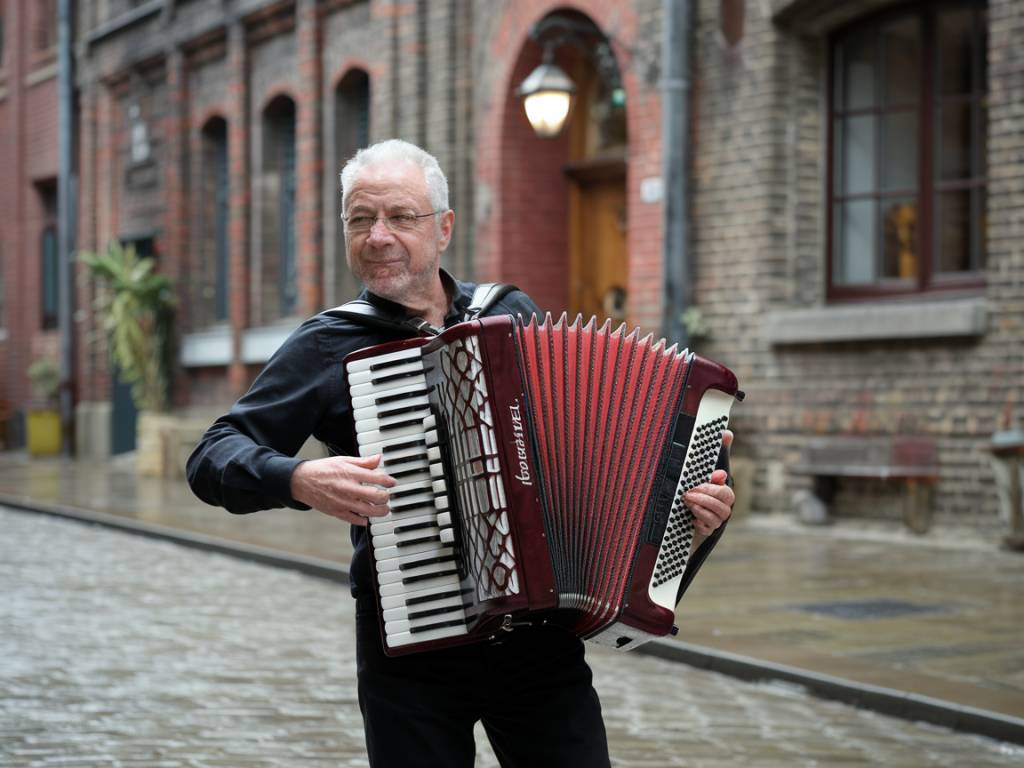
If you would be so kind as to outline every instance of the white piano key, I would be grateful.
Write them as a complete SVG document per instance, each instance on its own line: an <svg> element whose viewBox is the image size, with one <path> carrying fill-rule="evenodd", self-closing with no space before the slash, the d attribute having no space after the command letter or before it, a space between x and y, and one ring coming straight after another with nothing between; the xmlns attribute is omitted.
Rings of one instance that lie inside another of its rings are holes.
<svg viewBox="0 0 1024 768"><path fill-rule="evenodd" d="M434 525L429 528L425 528L401 533L390 533L372 537L375 547L386 548L392 546L397 546L404 543L430 537L437 537L441 534L438 526Z"/></svg>
<svg viewBox="0 0 1024 768"><path fill-rule="evenodd" d="M438 599L412 605L405 604L382 611L382 616L385 622L401 620L407 620L409 615L424 611L432 611L440 608L457 609L465 616L466 598L460 594L438 598Z"/></svg>
<svg viewBox="0 0 1024 768"><path fill-rule="evenodd" d="M461 591L461 585L454 586L445 584L441 584L426 588L416 589L414 593L406 594L399 594L384 596L380 597L380 605L383 610L406 606L410 600L414 598L418 599L447 593ZM469 598L468 594L463 597Z"/></svg>
<svg viewBox="0 0 1024 768"><path fill-rule="evenodd" d="M381 369L371 371L367 369L359 371L349 370L348 377L350 387L367 383L381 383L411 374L423 373L424 365L422 359L418 357L411 360Z"/></svg>
<svg viewBox="0 0 1024 768"><path fill-rule="evenodd" d="M394 432L383 435L377 434L376 441L370 441L361 436L357 436L357 441L360 447L360 455L370 455L387 451L392 453L392 447L406 442L422 440L429 445L430 441L437 442L437 432L428 432L418 435L413 432L403 435L398 435L398 431ZM427 449L423 446L418 446L421 452ZM394 457L388 456L389 461Z"/></svg>
<svg viewBox="0 0 1024 768"><path fill-rule="evenodd" d="M403 633L385 636L389 648L395 648L411 644L464 635L468 633L468 629L464 626L455 626L436 629L413 633Z"/></svg>
<svg viewBox="0 0 1024 768"><path fill-rule="evenodd" d="M350 384L350 396L354 399L369 395L375 398L392 394L403 387L416 386L426 389L426 379L422 374L416 375L411 374L407 377L378 384L367 382L355 385Z"/></svg>
<svg viewBox="0 0 1024 768"><path fill-rule="evenodd" d="M425 447L421 445L411 445L401 449L389 449L384 461L384 465L392 465L397 462L423 458L425 455ZM360 456L368 456L384 452L380 448L380 444L375 444L368 446L360 446L359 449Z"/></svg>
<svg viewBox="0 0 1024 768"><path fill-rule="evenodd" d="M419 578L434 575L449 574L458 567L453 559L448 561L436 562L429 562L417 567L407 567L400 570L394 570L378 573L378 584L382 587L389 584L402 583L411 578ZM414 585L419 582L410 582ZM411 584L403 584L407 587Z"/></svg>
<svg viewBox="0 0 1024 768"><path fill-rule="evenodd" d="M429 406L425 405L413 411L393 414L383 418L372 417L366 418L357 418L355 422L356 433L363 433L373 431L379 431L395 424L416 419L420 423L430 414Z"/></svg>
<svg viewBox="0 0 1024 768"><path fill-rule="evenodd" d="M407 544L401 547L394 545L378 547L374 544L374 555L375 559L386 560L401 557L412 554L431 551L436 551L446 546L437 541L432 541L411 545Z"/></svg>
<svg viewBox="0 0 1024 768"><path fill-rule="evenodd" d="M375 541L378 536L389 534L393 534L395 528L403 526L429 522L433 525L437 526L437 514L432 510L426 513L414 516L390 515L371 521L370 526L371 536L373 536Z"/></svg>
<svg viewBox="0 0 1024 768"><path fill-rule="evenodd" d="M460 582L456 574L428 579L412 584L388 584L380 586L379 592L382 597L392 595L404 594L407 597L417 594L421 589L437 586L446 585L451 588L457 587Z"/></svg>
<svg viewBox="0 0 1024 768"><path fill-rule="evenodd" d="M352 398L352 407L354 411L368 408L372 408L378 410L387 408L390 403L386 403L378 404L376 401L382 397L379 394L372 393ZM409 393L414 395L423 392L426 387L415 384L405 384L393 388L388 394L388 396L395 396Z"/></svg>
<svg viewBox="0 0 1024 768"><path fill-rule="evenodd" d="M354 361L348 363L346 368L349 373L358 372L369 370L373 366L382 363L405 359L419 358L422 354L422 345L373 356L367 357Z"/></svg>
<svg viewBox="0 0 1024 768"><path fill-rule="evenodd" d="M376 443L401 442L401 437L426 436L422 421L389 430L373 429L362 432L357 431L357 444L362 445L368 445Z"/></svg>
<svg viewBox="0 0 1024 768"><path fill-rule="evenodd" d="M437 522L439 526L443 528L452 526L451 511L445 511L437 514Z"/></svg>
<svg viewBox="0 0 1024 768"><path fill-rule="evenodd" d="M411 631L415 629L452 621L459 621L465 623L466 616L463 608L459 607L435 615L412 619L398 619L385 623L385 634L394 635Z"/></svg>
<svg viewBox="0 0 1024 768"><path fill-rule="evenodd" d="M435 550L417 553L410 555L397 557L384 560L377 560L375 564L377 572L385 572L399 570L403 565L427 561L434 558L443 558L455 561L455 552L453 548L449 547L443 547Z"/></svg>
<svg viewBox="0 0 1024 768"><path fill-rule="evenodd" d="M453 528L445 528L440 531L439 536L441 544L450 544L454 543L455 539L455 533Z"/></svg>

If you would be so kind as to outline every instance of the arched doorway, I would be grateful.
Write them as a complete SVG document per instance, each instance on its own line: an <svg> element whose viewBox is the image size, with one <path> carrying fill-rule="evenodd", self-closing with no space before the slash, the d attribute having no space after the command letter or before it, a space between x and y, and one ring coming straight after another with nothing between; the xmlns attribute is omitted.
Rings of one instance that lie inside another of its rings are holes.
<svg viewBox="0 0 1024 768"><path fill-rule="evenodd" d="M503 128L501 231L504 276L528 290L545 310L625 321L628 298L626 93L614 53L606 36L586 15L563 10L545 17L534 29L543 30L546 25L572 30L552 40L542 34L526 42L513 68ZM541 60L545 45L552 45L555 63L570 76L576 88L574 104L561 135L549 140L535 136L514 90Z"/></svg>

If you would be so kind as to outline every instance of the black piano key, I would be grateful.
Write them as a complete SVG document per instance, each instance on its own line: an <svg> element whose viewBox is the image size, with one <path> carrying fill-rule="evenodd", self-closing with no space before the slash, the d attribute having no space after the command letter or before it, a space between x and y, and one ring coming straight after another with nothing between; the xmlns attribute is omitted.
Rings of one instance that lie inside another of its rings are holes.
<svg viewBox="0 0 1024 768"><path fill-rule="evenodd" d="M423 567L429 565L441 564L454 561L454 555L447 556L431 558L404 563L399 563L399 571L409 569L413 569ZM459 593L455 592L452 596Z"/></svg>
<svg viewBox="0 0 1024 768"><path fill-rule="evenodd" d="M444 599L469 594L470 589L453 589L448 591L424 596L411 597L405 601L406 606L413 606L440 599Z"/></svg>
<svg viewBox="0 0 1024 768"><path fill-rule="evenodd" d="M407 585L429 580L432 579L458 575L458 569L450 569L452 570L441 571L433 573L407 577L401 580L402 585Z"/></svg>
<svg viewBox="0 0 1024 768"><path fill-rule="evenodd" d="M426 440L414 438L412 439L387 445L382 447L382 452L385 456L386 454L412 447L419 447L426 448Z"/></svg>
<svg viewBox="0 0 1024 768"><path fill-rule="evenodd" d="M383 419L388 417L395 416L405 413L421 412L427 409L427 404L421 404L395 408L379 410L376 415L378 419Z"/></svg>
<svg viewBox="0 0 1024 768"><path fill-rule="evenodd" d="M390 497L392 500L425 493L430 493L433 491L429 485L426 487L421 487L408 489L400 491L394 491L390 493ZM428 471L427 469L416 470L416 474ZM398 475L392 474L391 477L398 477Z"/></svg>
<svg viewBox="0 0 1024 768"><path fill-rule="evenodd" d="M373 363L368 367L371 372L408 364L412 362L416 362L420 359L415 356L408 357L402 357L385 361L381 361Z"/></svg>
<svg viewBox="0 0 1024 768"><path fill-rule="evenodd" d="M413 531L439 527L436 521L423 521L425 522L415 523L397 526L392 529L392 534L399 534Z"/></svg>
<svg viewBox="0 0 1024 768"><path fill-rule="evenodd" d="M409 632L413 634L430 630L452 627L467 626L467 623L465 619L460 619L444 622L440 622L422 626L410 628Z"/></svg>
<svg viewBox="0 0 1024 768"><path fill-rule="evenodd" d="M448 613L459 608L466 609L471 607L471 603L465 603L460 606L455 606L441 607L411 612L408 615L408 621L416 620L442 614Z"/></svg>
<svg viewBox="0 0 1024 768"><path fill-rule="evenodd" d="M402 542L398 542L394 545L399 548L412 546L420 544L433 543L440 543L440 535L422 537Z"/></svg>
<svg viewBox="0 0 1024 768"><path fill-rule="evenodd" d="M422 371L408 371L410 372L397 373L371 378L371 383L375 386L403 379L419 377L423 375Z"/></svg>
<svg viewBox="0 0 1024 768"><path fill-rule="evenodd" d="M408 419L386 425L381 425L378 431L381 433L397 430L405 427L412 426L422 425L425 416L420 416L420 417Z"/></svg>
<svg viewBox="0 0 1024 768"><path fill-rule="evenodd" d="M419 397L428 394L428 389L422 389L405 392L397 394L385 395L374 399L374 404L378 406L384 405L391 402L395 402L415 397Z"/></svg>
<svg viewBox="0 0 1024 768"><path fill-rule="evenodd" d="M437 512L436 507L431 500L427 500L401 505L389 505L390 511L394 514L407 514L416 511L421 511Z"/></svg>

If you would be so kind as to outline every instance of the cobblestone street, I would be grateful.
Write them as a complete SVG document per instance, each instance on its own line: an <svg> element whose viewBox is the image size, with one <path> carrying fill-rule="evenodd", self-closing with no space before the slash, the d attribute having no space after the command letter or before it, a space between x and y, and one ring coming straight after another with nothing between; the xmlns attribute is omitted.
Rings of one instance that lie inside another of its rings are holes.
<svg viewBox="0 0 1024 768"><path fill-rule="evenodd" d="M351 601L344 587L297 574L94 527L0 508L0 621L0 763L6 766L226 766L366 766L358 707L354 697ZM754 685L649 657L623 655L588 650L604 705L615 765L636 767L754 765L1020 766L1024 748L887 717L816 699L781 685ZM486 744L480 747L478 766L497 765Z"/></svg>

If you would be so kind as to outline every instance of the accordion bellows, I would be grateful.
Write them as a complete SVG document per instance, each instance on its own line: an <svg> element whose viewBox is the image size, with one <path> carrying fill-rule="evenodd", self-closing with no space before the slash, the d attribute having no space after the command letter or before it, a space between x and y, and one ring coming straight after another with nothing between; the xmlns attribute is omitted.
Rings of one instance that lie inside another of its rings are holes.
<svg viewBox="0 0 1024 768"><path fill-rule="evenodd" d="M738 393L735 376L723 366L622 327L568 321L564 315L556 322L497 317L461 323L430 339L415 339L364 349L345 358L360 455L383 454L383 469L400 481L391 491L390 514L370 523L370 538L386 653L396 654L469 642L526 623L555 623L596 642L627 650L672 630L675 606L699 563L692 562L693 524L681 495L708 478L718 459L729 410Z"/></svg>

